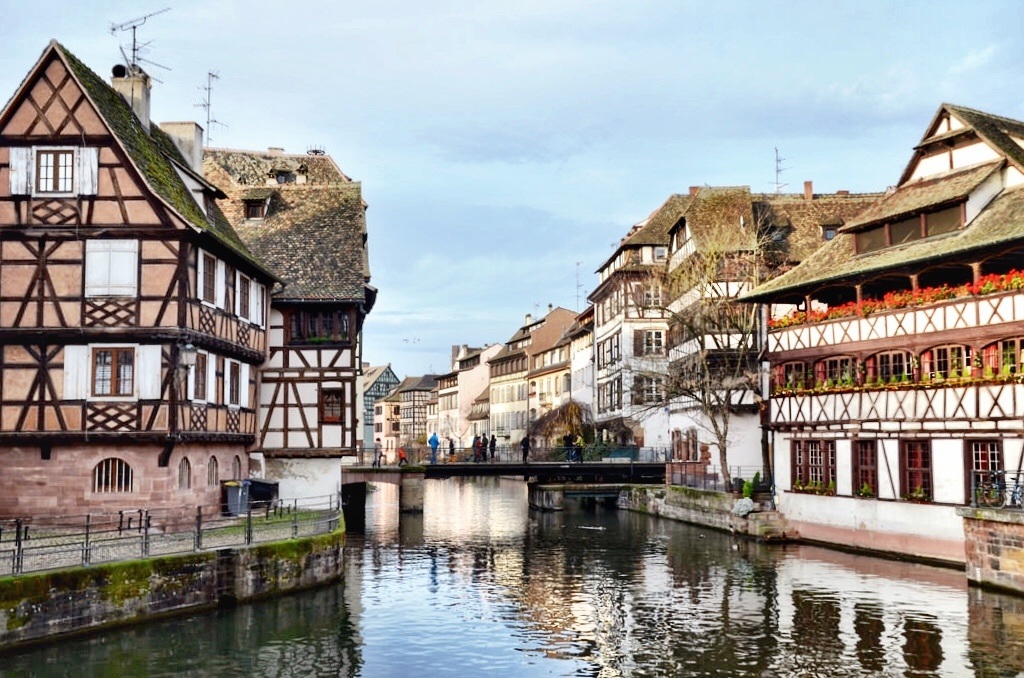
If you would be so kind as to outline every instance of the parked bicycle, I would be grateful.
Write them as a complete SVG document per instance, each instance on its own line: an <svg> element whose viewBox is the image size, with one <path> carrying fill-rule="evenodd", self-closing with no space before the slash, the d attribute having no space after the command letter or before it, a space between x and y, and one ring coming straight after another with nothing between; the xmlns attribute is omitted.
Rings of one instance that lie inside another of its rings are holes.
<svg viewBox="0 0 1024 678"><path fill-rule="evenodd" d="M986 473L976 472L977 481L974 492L975 504L980 507L999 508L1004 506L1006 499L1006 485L1003 471L991 471Z"/></svg>

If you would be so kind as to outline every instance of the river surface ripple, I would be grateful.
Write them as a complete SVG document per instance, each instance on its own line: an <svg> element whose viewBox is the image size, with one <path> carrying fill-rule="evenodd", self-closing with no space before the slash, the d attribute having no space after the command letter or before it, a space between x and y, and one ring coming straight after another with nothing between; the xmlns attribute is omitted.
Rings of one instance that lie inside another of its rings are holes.
<svg viewBox="0 0 1024 678"><path fill-rule="evenodd" d="M0 676L413 676L469 678L475 676L1017 676L1024 670L1024 599L968 588L963 572L846 554L807 546L765 546L717 532L576 500L561 514L527 510L525 483L508 479L427 481L423 515L399 515L397 489L386 485L369 495L364 525L350 517L344 583L280 599L71 640L0 657Z"/></svg>

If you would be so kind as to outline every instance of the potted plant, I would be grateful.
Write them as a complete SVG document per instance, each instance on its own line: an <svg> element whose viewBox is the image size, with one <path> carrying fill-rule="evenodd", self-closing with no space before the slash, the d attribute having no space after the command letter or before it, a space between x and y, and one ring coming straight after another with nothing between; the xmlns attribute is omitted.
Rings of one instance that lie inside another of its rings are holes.
<svg viewBox="0 0 1024 678"><path fill-rule="evenodd" d="M921 486L917 486L908 494L904 498L910 502L919 503L930 503L931 499L927 492Z"/></svg>
<svg viewBox="0 0 1024 678"><path fill-rule="evenodd" d="M873 498L875 495L875 493L871 486L865 481L860 488L855 492L855 496L862 498Z"/></svg>

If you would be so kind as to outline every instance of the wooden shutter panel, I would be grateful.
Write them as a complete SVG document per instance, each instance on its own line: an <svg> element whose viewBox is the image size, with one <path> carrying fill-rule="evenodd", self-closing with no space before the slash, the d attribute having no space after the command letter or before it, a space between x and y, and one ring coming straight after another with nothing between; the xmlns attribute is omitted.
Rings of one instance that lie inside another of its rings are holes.
<svg viewBox="0 0 1024 678"><path fill-rule="evenodd" d="M64 366L64 387L63 400L85 400L89 394L90 378L89 347L84 345L69 345L64 348L63 362Z"/></svg>
<svg viewBox="0 0 1024 678"><path fill-rule="evenodd" d="M34 171L32 147L10 147L9 152L10 165L9 170L10 191L11 195L30 195L32 191L32 182Z"/></svg>
<svg viewBox="0 0 1024 678"><path fill-rule="evenodd" d="M635 356L642 355L643 353L643 347L644 335L643 330L634 330L634 343L633 352Z"/></svg>
<svg viewBox="0 0 1024 678"><path fill-rule="evenodd" d="M239 403L240 407L247 408L249 405L249 371L250 365L246 363L241 363L240 372L240 394Z"/></svg>
<svg viewBox="0 0 1024 678"><path fill-rule="evenodd" d="M98 184L98 157L99 149L92 147L82 147L78 149L76 170L79 195L96 195Z"/></svg>
<svg viewBox="0 0 1024 678"><path fill-rule="evenodd" d="M136 350L136 378L139 398L145 400L156 400L161 398L160 392L162 379L162 345L141 345Z"/></svg>

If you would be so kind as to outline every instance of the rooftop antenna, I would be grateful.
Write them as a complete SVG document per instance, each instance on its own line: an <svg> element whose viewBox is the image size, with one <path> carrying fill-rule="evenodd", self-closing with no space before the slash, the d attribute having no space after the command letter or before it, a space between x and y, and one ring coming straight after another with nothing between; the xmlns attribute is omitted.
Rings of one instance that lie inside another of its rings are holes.
<svg viewBox="0 0 1024 678"><path fill-rule="evenodd" d="M580 291L582 287L579 276L580 268L582 261L575 262L576 270L576 280L575 284L576 292L576 302L575 309L578 314L579 311L579 307Z"/></svg>
<svg viewBox="0 0 1024 678"><path fill-rule="evenodd" d="M148 18L170 11L170 6L163 9L120 24L111 23L110 31L111 35L115 35L119 32L131 30L132 34L131 54L130 58L125 54L123 45L121 48L122 55L125 59L126 63L133 73L139 62L150 64L165 70L170 70L170 68L143 58L140 55L144 49L150 45L152 41L141 44L137 42L137 29L141 26L145 24Z"/></svg>
<svg viewBox="0 0 1024 678"><path fill-rule="evenodd" d="M227 125L212 117L211 101L212 97L212 81L219 79L219 75L217 71L208 71L207 76L207 82L206 86L200 86L198 89L205 92L204 100L200 103L194 104L194 106L204 109L206 116L206 145L209 146L212 141L212 133L213 125L219 125L226 128Z"/></svg>
<svg viewBox="0 0 1024 678"><path fill-rule="evenodd" d="M775 155L775 191L777 195L789 184L781 182L781 173L789 168L782 166L782 163L785 159L780 156L778 148L774 147Z"/></svg>

